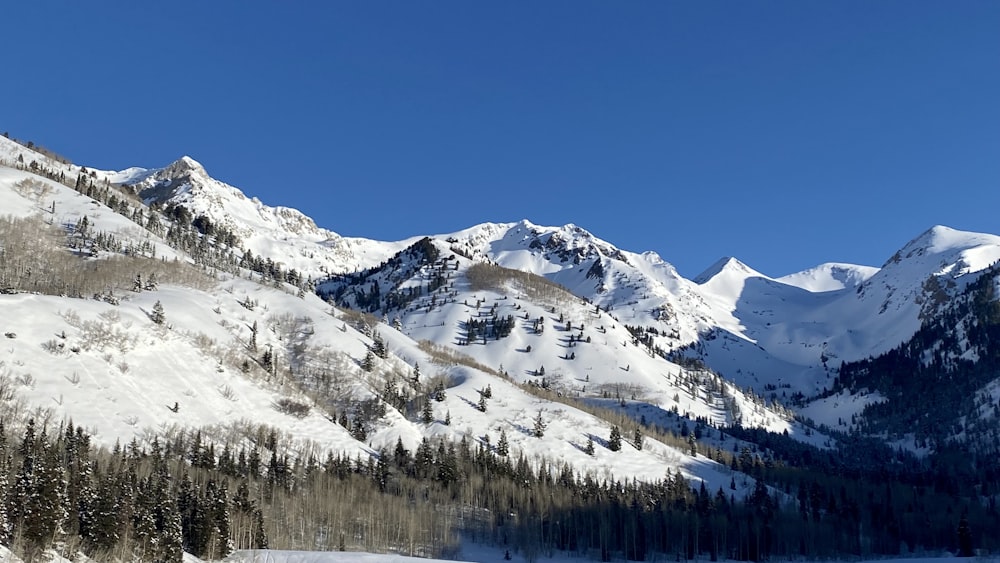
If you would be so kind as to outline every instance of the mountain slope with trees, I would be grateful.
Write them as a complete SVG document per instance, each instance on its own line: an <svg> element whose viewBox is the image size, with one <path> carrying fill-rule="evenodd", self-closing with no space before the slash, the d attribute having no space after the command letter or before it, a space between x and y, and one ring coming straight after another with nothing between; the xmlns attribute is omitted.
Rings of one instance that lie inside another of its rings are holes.
<svg viewBox="0 0 1000 563"><path fill-rule="evenodd" d="M998 238L936 227L908 244L879 270L838 264L783 278L769 278L730 258L688 281L659 256L625 252L573 225L553 229L528 223L485 224L460 232L389 243L343 238L319 228L298 211L271 208L208 176L203 167L186 157L163 169L98 172L7 139L0 139L0 291L4 347L0 353L0 539L30 559L46 548L103 560L178 560L184 552L215 560L233 549L359 549L440 557L460 555L463 540L501 546L529 560L556 549L600 559L673 556L748 559L890 555L926 549L995 550L997 477L989 462L995 452L999 381L993 377ZM856 400L852 417L833 423L843 404Z"/></svg>

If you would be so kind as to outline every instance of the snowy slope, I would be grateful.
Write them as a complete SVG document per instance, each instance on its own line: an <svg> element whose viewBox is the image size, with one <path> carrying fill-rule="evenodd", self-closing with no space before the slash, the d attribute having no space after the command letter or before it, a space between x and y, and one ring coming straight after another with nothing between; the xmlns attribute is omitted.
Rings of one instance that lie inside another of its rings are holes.
<svg viewBox="0 0 1000 563"><path fill-rule="evenodd" d="M624 325L656 328L655 343L661 350L691 352L737 384L764 392L780 389L811 394L823 389L839 361L859 358L891 348L912 334L918 324L925 279L948 268L947 276L976 272L997 253L989 235L969 237L941 226L911 243L881 269L833 262L779 278L767 277L733 258L723 259L693 280L685 279L655 252L637 253L622 250L577 226L543 227L524 220L514 223L485 223L458 232L435 235L435 240L446 241L450 251L474 261L485 261L543 276L607 312ZM200 164L187 156L161 169L134 168L106 175L113 181L127 183L148 202L186 206L194 216L203 215L239 234L242 248L318 280L328 274L360 271L383 262L420 238L394 242L348 239L318 227L301 212L285 208L272 208L211 177ZM926 249L918 254L911 246L925 239Z"/></svg>
<svg viewBox="0 0 1000 563"><path fill-rule="evenodd" d="M426 437L497 441L502 429L508 435L513 455L571 463L578 471L619 478L661 479L668 468L679 469L693 479L705 479L713 490L730 482L730 469L648 438L642 451L628 446L616 453L600 447L593 457L581 451L589 436L607 437L608 423L576 408L533 396L512 382L464 364L437 360L419 348L415 340L382 323L376 327L392 353L368 374L359 367L373 340L353 328L351 321L314 295L297 296L293 288L268 286L222 274L195 287L161 284L158 289L120 295L117 304L97 300L26 294L0 295L0 305L5 313L0 328L6 335L0 357L0 374L23 415L34 410L52 422L68 419L92 432L99 444L146 440L181 429L198 429L219 443L245 441L254 424L274 427L289 447L367 455L401 441L412 450ZM407 374L418 363L426 376L442 375L451 383L444 401L434 406L437 422L423 424L392 409L374 424L365 444L354 439L314 404L305 417L291 416L276 407L283 398L311 404L312 400L300 392L296 377L329 365L346 377L341 391L347 399L371 398L382 390L385 379ZM28 172L5 169L0 174L0 198L13 204L6 210L23 215L45 213L51 200L68 223L86 213L97 230L138 228L116 213L63 185L43 180ZM258 325L257 349L273 349L277 370L270 375L257 366L250 350L251 326ZM17 186L27 181L44 183L49 189L41 204L19 192ZM542 440L525 431L541 411L548 428ZM479 391L490 384L495 395L485 413L476 408ZM158 302L163 306L166 322L158 326L150 315ZM451 426L441 422L450 413ZM751 488L750 478L739 483Z"/></svg>
<svg viewBox="0 0 1000 563"><path fill-rule="evenodd" d="M517 275L515 270L489 266L449 253L455 243L427 240L441 258L431 264L425 252L408 251L390 260L385 267L331 280L318 288L348 307L364 308L393 319L407 336L449 346L485 365L508 374L515 381L543 385L569 396L596 400L613 399L609 404L668 428L701 419L716 425L742 423L809 439L804 428L790 420L790 413L770 408L710 372L685 368L662 357L644 344L610 313L538 277ZM469 322L489 322L494 318L514 322L510 334L499 339L492 335L469 337ZM426 280L441 279L442 286L433 291L424 290ZM375 286L380 287L385 299L374 303L371 299ZM494 283L478 282L486 269ZM420 295L412 300L395 298L399 295L408 296L412 293ZM821 444L825 439L813 434L812 442ZM670 413L681 415L670 420Z"/></svg>
<svg viewBox="0 0 1000 563"><path fill-rule="evenodd" d="M604 424L581 412L542 402L488 371L506 372L515 383L544 381L558 391L611 404L667 427L700 418L719 425L739 421L807 438L782 407L765 406L769 399L787 400L794 394L812 395L828 385L840 362L886 351L912 335L920 321L1000 255L1000 238L935 226L903 248L881 268L830 263L780 278L770 278L732 257L721 260L691 281L656 254L627 252L575 225L544 227L528 222L486 223L429 239L451 269L448 288L412 297L433 281L433 269L398 258L422 238L391 242L344 238L319 226L299 211L267 205L210 176L202 165L186 156L164 168L102 172L51 160L11 141L1 139L0 160L14 167L37 162L54 181L23 170L0 168L5 214L46 216L50 223L70 227L85 217L98 228L126 240L153 245L158 257L188 259L137 224L66 186L82 173L95 182L127 184L140 199L158 207L181 206L237 233L241 248L317 280L333 273L354 273L381 288L412 292L405 307L385 314L400 318L401 335L384 324L379 332L393 344L397 359L380 368L387 373L433 362L414 342L422 339L455 349L489 368L486 372L458 364L434 368L454 378L462 392L452 393L440 409L452 411L453 427L393 419L375 432L370 444L343 444L336 432L327 437L322 416L279 423L322 445L371 451L402 438L411 448L424 436L496 435L500 428L520 428L540 410L567 416L559 446L537 447L531 439L511 439L527 453L557 452L583 467L603 469L608 461L573 457L580 440L608 432ZM228 356L239 357L252 321L271 328L271 346L288 348L278 336L291 318L307 318L314 328L309 342L355 368L371 340L330 315L329 306L313 296L292 298L293 290L264 289L243 279L219 276L209 288L162 287L156 294L129 295L108 321L113 305L90 303L67 305L58 298L13 296L7 304L20 337L8 353L7 370L31 363L35 386L23 385L31 401L50 403L62 417L71 401L57 396L58 380L43 382L35 373L59 374L67 364L94 387L78 401L82 406L125 399L101 393L122 375L135 376L141 365L154 372L183 364L193 380L151 384L166 397L83 416L104 436L142 436L179 418L159 406L187 403L194 426L232 425L271 405L284 388L274 381L245 387ZM86 336L65 319L70 309L84 323L99 323L133 332L137 343L126 351L33 358L31 354L65 329L68 341ZM471 265L487 263L538 275L570 291L534 295L518 284L474 289L466 276ZM495 314L517 318L510 337L481 344L463 342L463 323ZM485 413L465 412L484 384L495 381L517 398ZM162 301L174 323L173 331L161 335L147 325L151 301ZM662 462L685 464L665 453L654 461L629 463L633 475L662 475ZM723 378L663 359L672 353L699 358ZM211 383L214 391L169 399L166 394ZM354 390L363 396L379 392L378 384L368 381ZM251 298L268 304L250 312L238 302ZM532 326L537 318L546 326L540 333Z"/></svg>
<svg viewBox="0 0 1000 563"><path fill-rule="evenodd" d="M813 292L824 292L855 288L878 272L879 268L840 263L826 263L810 269L780 277L777 281Z"/></svg>

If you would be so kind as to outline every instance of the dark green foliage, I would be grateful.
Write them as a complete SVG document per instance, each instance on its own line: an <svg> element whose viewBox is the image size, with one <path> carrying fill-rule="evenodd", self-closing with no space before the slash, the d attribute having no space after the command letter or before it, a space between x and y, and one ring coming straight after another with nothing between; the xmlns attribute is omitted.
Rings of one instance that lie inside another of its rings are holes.
<svg viewBox="0 0 1000 563"><path fill-rule="evenodd" d="M371 372L374 368L375 360L375 355L370 349L366 354L364 358L361 363L361 369L367 372Z"/></svg>
<svg viewBox="0 0 1000 563"><path fill-rule="evenodd" d="M918 444L942 451L951 448L959 441L968 441L971 447L985 454L997 454L1000 450L995 440L982 440L991 432L988 426L977 427L989 411L1000 414L1000 408L986 403L976 394L1000 372L1000 308L996 292L996 281L1000 273L1000 265L989 269L944 305L943 288L935 276L923 285L928 298L924 303L923 324L910 340L880 356L842 365L830 393L846 390L855 393L863 389L880 392L887 400L868 405L852 423L854 430L867 434L889 433L890 437L914 433ZM968 422L969 428L956 424L963 416Z"/></svg>
<svg viewBox="0 0 1000 563"><path fill-rule="evenodd" d="M312 457L292 462L273 436L261 436L267 461L263 470L257 449L218 447L194 433L162 447L155 440L148 451L133 444L114 453L92 451L85 433L69 426L53 439L29 425L18 445L8 445L0 425L0 452L12 458L0 465L0 478L15 473L4 495L11 524L8 537L22 537L39 551L57 539L56 522L66 534L78 535L85 551L104 552L125 547L139 560L179 562L181 548L204 558L220 558L232 549L263 549L271 544L266 531L272 518L284 523L283 512L324 491L349 488L349 495L381 504L399 501L402 510L417 510L421 518L438 518L447 506L474 506L480 516L453 523L462 531L499 545L506 539L523 550L564 550L638 560L678 553L687 558L757 560L793 557L898 556L901 549L955 549L966 555L976 548L999 549L1000 542L985 531L997 529L1000 520L988 503L940 490L933 472L914 470L912 475L851 471L816 471L808 465L828 458L813 450L812 462L797 461L797 468L780 460L802 454L775 437L773 452L744 451L734 462L756 478L745 501L685 480L678 472L669 471L663 480L649 484L574 473L572 466L544 461L536 467L523 457L510 459L506 432L502 429L495 450L484 444L423 440L412 457L399 440L395 448L368 459L352 459L330 452L321 465ZM345 540L361 536L349 511L331 530L346 529ZM995 476L974 485L981 490L998 490ZM275 547L308 548L312 534L299 542ZM378 409L371 406L357 409L356 418ZM341 536L335 531L329 535L332 549ZM743 478L736 474L731 485L739 490ZM29 511L43 518L26 518Z"/></svg>
<svg viewBox="0 0 1000 563"><path fill-rule="evenodd" d="M508 336L512 331L515 325L515 321L513 315L508 315L504 318L494 314L492 316L484 318L471 318L462 324L462 328L465 332L465 343L471 344L481 340L484 344L489 340L498 340Z"/></svg>
<svg viewBox="0 0 1000 563"><path fill-rule="evenodd" d="M373 342L370 351L376 356L385 360L388 356L388 349L384 340L377 331L372 335Z"/></svg>
<svg viewBox="0 0 1000 563"><path fill-rule="evenodd" d="M546 424L542 415L542 411L539 411L535 419L534 418L533 435L534 437L539 438L543 437L546 428Z"/></svg>
<svg viewBox="0 0 1000 563"><path fill-rule="evenodd" d="M615 424L611 429L609 438L608 443L608 448L612 451L618 451L621 449L622 441L622 436L619 427Z"/></svg>
<svg viewBox="0 0 1000 563"><path fill-rule="evenodd" d="M496 450L497 455L502 457L506 457L509 453L509 444L506 432L502 429L497 443Z"/></svg>
<svg viewBox="0 0 1000 563"><path fill-rule="evenodd" d="M434 421L434 417L433 410L431 402L429 398L425 398L423 402L423 406L421 412L421 421L425 424L429 424Z"/></svg>

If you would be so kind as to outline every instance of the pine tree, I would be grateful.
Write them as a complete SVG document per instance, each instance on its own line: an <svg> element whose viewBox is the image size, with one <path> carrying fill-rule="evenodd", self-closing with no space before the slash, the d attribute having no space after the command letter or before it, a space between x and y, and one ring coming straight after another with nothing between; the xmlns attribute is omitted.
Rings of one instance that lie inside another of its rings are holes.
<svg viewBox="0 0 1000 563"><path fill-rule="evenodd" d="M215 541L210 549L210 559L221 559L233 551L227 490L225 483L218 484L210 478L206 492L206 500L209 506L210 517L214 527L215 535Z"/></svg>
<svg viewBox="0 0 1000 563"><path fill-rule="evenodd" d="M373 371L375 361L373 351L369 350L362 361L361 365L361 369L367 372Z"/></svg>
<svg viewBox="0 0 1000 563"><path fill-rule="evenodd" d="M164 308L159 300L153 305L152 313L150 317L153 322L158 325L163 325L165 321L165 317Z"/></svg>
<svg viewBox="0 0 1000 563"><path fill-rule="evenodd" d="M588 436L588 441L585 447L584 452L588 455L593 456L595 453L595 445L592 436Z"/></svg>
<svg viewBox="0 0 1000 563"><path fill-rule="evenodd" d="M612 451L619 451L621 447L622 438L620 430L618 426L614 425L611 430L608 442L608 448Z"/></svg>
<svg viewBox="0 0 1000 563"><path fill-rule="evenodd" d="M541 409L534 420L533 435L537 438L543 437L546 426Z"/></svg>
<svg viewBox="0 0 1000 563"><path fill-rule="evenodd" d="M372 334L373 343L370 351L380 358L385 359L388 357L388 349L385 342L377 331Z"/></svg>
<svg viewBox="0 0 1000 563"><path fill-rule="evenodd" d="M34 546L45 547L55 539L68 517L68 511L66 495L66 481L60 453L51 445L43 430L37 462L37 471L34 477L34 483L26 499L24 529L25 536Z"/></svg>
<svg viewBox="0 0 1000 563"><path fill-rule="evenodd" d="M643 446L643 442L644 438L640 427L636 427L634 432L633 439L633 443L634 447L638 450L642 450Z"/></svg>
<svg viewBox="0 0 1000 563"><path fill-rule="evenodd" d="M487 409L486 396L485 394L481 392L478 402L477 407L481 412L486 412Z"/></svg>
<svg viewBox="0 0 1000 563"><path fill-rule="evenodd" d="M496 452L499 456L507 456L509 453L509 446L508 439L506 433L504 429L502 429L497 445Z"/></svg>
<svg viewBox="0 0 1000 563"><path fill-rule="evenodd" d="M421 421L425 424L431 424L434 420L434 416L432 407L431 402L429 398L424 401L421 413Z"/></svg>

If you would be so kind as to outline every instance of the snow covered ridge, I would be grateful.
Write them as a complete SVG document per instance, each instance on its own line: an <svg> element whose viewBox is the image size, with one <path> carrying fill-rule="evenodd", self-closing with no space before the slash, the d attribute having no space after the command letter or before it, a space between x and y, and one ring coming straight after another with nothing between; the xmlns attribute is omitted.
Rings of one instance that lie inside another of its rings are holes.
<svg viewBox="0 0 1000 563"><path fill-rule="evenodd" d="M657 254L623 251L577 226L543 227L524 220L514 223L484 223L459 232L434 235L433 240L446 242L447 252L543 276L613 315L621 324L652 328L653 345L660 349L695 357L740 386L763 393L778 389L810 396L820 391L838 364L885 352L914 334L920 322L961 277L964 284L1000 255L997 237L936 227L907 244L881 268L830 263L779 278L769 278L734 258L723 259L693 280L687 280ZM164 208L183 207L186 219L200 221L234 234L236 258L256 260L261 271L265 259L294 274L304 288L333 274L361 271L384 262L423 237L394 242L342 237L318 226L300 211L269 206L212 177L201 164L187 156L161 169L133 168L118 172L87 171L96 181L123 182L148 202ZM84 168L46 160L17 143L0 141L0 157L13 164L17 157L40 160L71 179ZM927 285L937 278L943 283Z"/></svg>
<svg viewBox="0 0 1000 563"><path fill-rule="evenodd" d="M809 395L822 389L826 371L837 363L887 351L915 333L927 295L924 284L930 276L956 277L977 272L1000 256L996 237L935 227L903 248L881 268L830 262L776 279L759 273L735 258L725 258L693 280L687 280L655 253L634 253L616 248L576 225L545 227L524 220L514 223L484 223L458 232L433 235L434 240L447 241L450 252L543 276L611 312L624 324L657 328L656 345L666 350L696 350L699 358L739 384L759 391L783 387ZM393 242L345 238L320 228L299 211L269 207L242 194L238 189L212 179L200 164L186 156L161 169L133 169L108 175L129 185L148 202L186 207L192 216L202 215L233 230L241 240L241 248L257 256L267 257L312 279L375 267L422 237ZM749 355L705 341L704 335L721 330L750 345Z"/></svg>
<svg viewBox="0 0 1000 563"><path fill-rule="evenodd" d="M758 527L775 510L799 524L782 532L808 532L828 555L842 553L832 529L881 534L880 544L898 549L900 537L878 527L865 501L889 490L860 478L843 487L860 511L835 510L822 491L803 493L802 482L784 480L771 467L795 458L778 453L809 451L818 459L847 442L794 419L790 404L832 427L844 404L856 414L890 396L842 392L807 401L836 377L841 362L901 343L924 318L938 318L996 255L996 238L935 227L878 270L828 264L789 278L770 278L731 258L694 281L685 279L657 254L621 251L576 226L542 227L530 223L486 224L455 233L388 243L358 239L354 246L292 213L269 208L210 178L201 165L187 157L163 169L105 173L67 164L0 141L0 194L6 216L0 219L0 308L0 405L11 445L32 415L51 426L69 418L85 429L94 447L127 444L126 453L167 443L176 469L222 467L233 499L245 478L255 499L274 499L265 487L283 487L266 518L267 534L280 547L379 550L443 557L462 543L456 525L526 558L568 542L530 500L559 497L558 526L577 525L578 551L633 558L688 549L655 518L691 523L691 510L715 514L703 520L720 532L734 522ZM347 508L326 512L316 495L366 491L364 499L337 497ZM978 498L962 497L977 525L995 523ZM956 514L941 512L931 523L943 539L956 529ZM267 469L242 473L234 460L244 448ZM968 394L989 407L996 403L996 380ZM616 511L591 522L597 507L580 499L611 498ZM915 458L884 448L901 472L917 465ZM899 530L914 547L925 541L923 527ZM247 517L232 535L235 547L246 547ZM591 534L605 522L621 522L625 531ZM940 507L957 499L926 490ZM130 181L134 190L118 191L111 178ZM798 537L782 544L791 553L801 549ZM899 501L877 500L902 515ZM750 549L730 535L730 549ZM514 508L497 503L522 495ZM631 542L641 528L648 543ZM484 500L476 487L494 487ZM162 203L146 206L144 192ZM530 497L539 487L555 494Z"/></svg>
<svg viewBox="0 0 1000 563"><path fill-rule="evenodd" d="M622 417L621 429L589 410L547 398L497 374L493 363L480 367L456 354L418 341L379 320L332 308L317 296L273 279L265 280L230 263L214 262L214 271L208 268L211 251L198 258L172 247L164 237L142 226L160 222L160 233L179 226L133 199L123 202L102 185L86 179L78 190L25 170L0 168L0 189L13 233L30 224L38 232L19 246L3 231L4 266L35 260L30 268L17 267L0 275L14 292L2 295L4 347L0 363L0 384L20 420L32 414L53 424L67 419L87 430L93 444L111 448L117 443L148 447L153 440L193 436L235 449L259 443L270 431L281 448L302 457L333 452L348 459L382 459L397 446L414 453L426 443L465 443L488 452L503 441L506 456L532 470L546 465L602 480L656 482L669 473L716 490L726 487L737 498L745 497L757 482L709 456L723 438L708 430L695 446L663 442L651 431L637 441L632 427L639 424ZM696 423L671 414L656 420L677 427ZM63 286L37 285L40 270ZM618 430L627 438L613 447L609 438ZM114 209L87 195L85 190L108 202L118 199ZM540 423L545 433L521 431ZM277 455L278 449L266 448L273 463ZM443 391L428 394L441 381Z"/></svg>
<svg viewBox="0 0 1000 563"><path fill-rule="evenodd" d="M238 239L240 249L276 261L285 269L292 269L315 280L329 272L351 271L362 265L375 264L399 248L401 244L377 242L365 239L342 237L335 232L317 227L313 220L297 210L285 207L269 207L256 198L248 198L239 189L210 177L204 167L192 158L185 156L163 168L153 169L131 168L124 171L106 173L110 180L127 186L148 205L154 205L162 208L183 207L192 218L204 217L212 224L230 230Z"/></svg>

